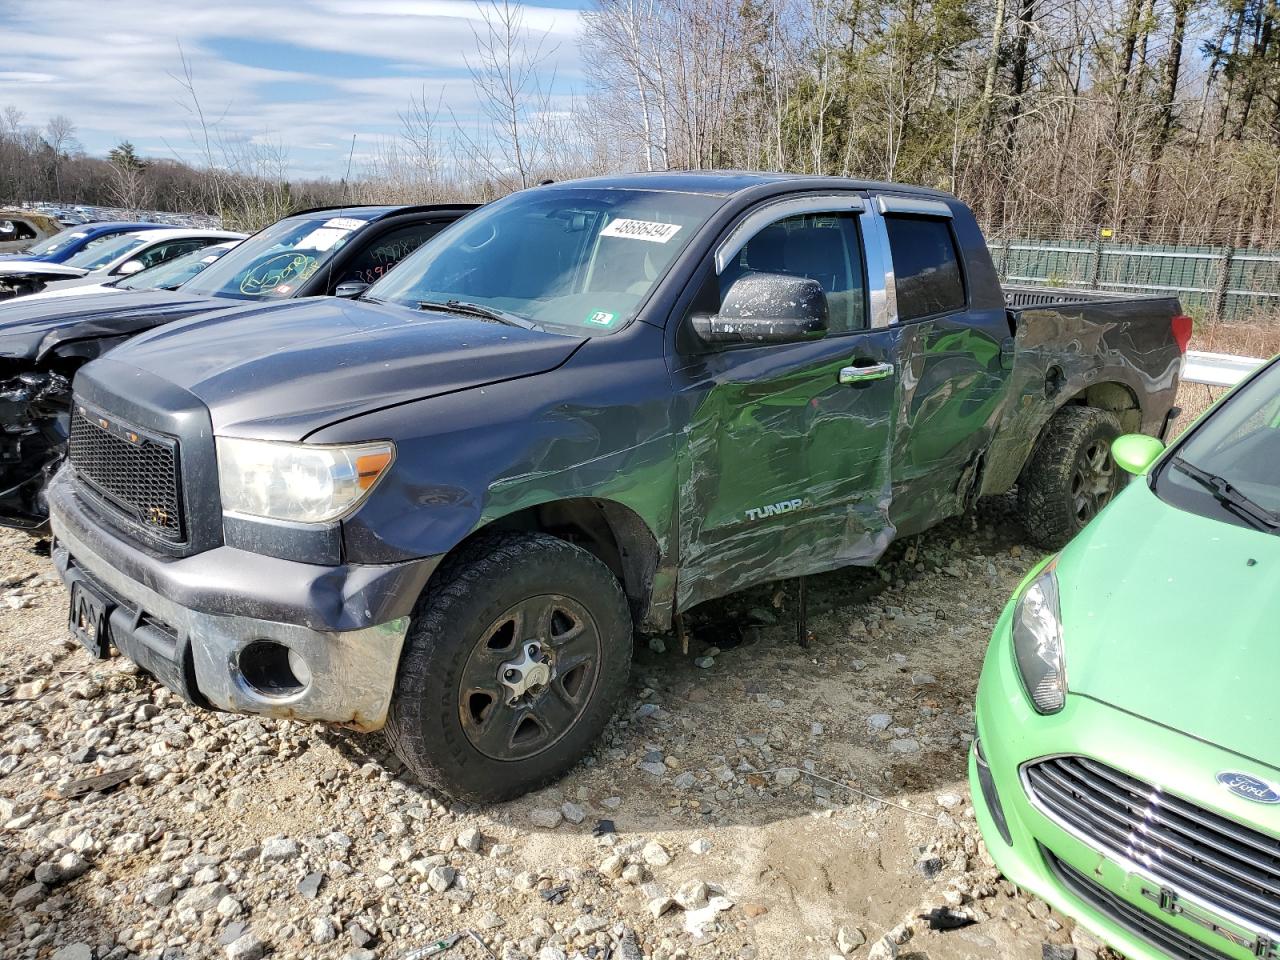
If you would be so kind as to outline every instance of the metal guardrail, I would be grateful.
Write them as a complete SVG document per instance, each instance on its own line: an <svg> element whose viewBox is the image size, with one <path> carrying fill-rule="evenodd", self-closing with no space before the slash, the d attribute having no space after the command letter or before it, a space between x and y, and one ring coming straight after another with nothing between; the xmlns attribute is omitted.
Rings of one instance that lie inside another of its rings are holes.
<svg viewBox="0 0 1280 960"><path fill-rule="evenodd" d="M1234 386L1265 362L1263 358L1243 357L1233 355L1193 351L1188 351L1185 356L1181 381L1220 387L1230 387Z"/></svg>

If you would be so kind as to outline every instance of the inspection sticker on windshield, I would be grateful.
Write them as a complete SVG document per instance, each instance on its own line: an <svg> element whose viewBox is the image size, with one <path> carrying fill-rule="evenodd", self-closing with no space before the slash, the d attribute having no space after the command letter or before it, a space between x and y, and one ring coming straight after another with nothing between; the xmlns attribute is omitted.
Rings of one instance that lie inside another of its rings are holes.
<svg viewBox="0 0 1280 960"><path fill-rule="evenodd" d="M626 219L616 219L601 231L600 236L635 239L659 243L666 243L679 231L681 225L649 221Z"/></svg>
<svg viewBox="0 0 1280 960"><path fill-rule="evenodd" d="M611 326L617 318L617 314L603 311L596 311L589 315L586 322L590 324L606 327Z"/></svg>
<svg viewBox="0 0 1280 960"><path fill-rule="evenodd" d="M354 218L346 218L340 217L328 219L324 223L325 227L350 231L358 229L365 225L364 221Z"/></svg>

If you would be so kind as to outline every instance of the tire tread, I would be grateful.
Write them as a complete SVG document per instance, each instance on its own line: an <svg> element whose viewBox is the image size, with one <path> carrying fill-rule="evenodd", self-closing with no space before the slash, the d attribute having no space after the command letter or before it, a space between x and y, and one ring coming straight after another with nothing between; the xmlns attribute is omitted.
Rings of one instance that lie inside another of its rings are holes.
<svg viewBox="0 0 1280 960"><path fill-rule="evenodd" d="M1045 549L1061 549L1081 528L1070 505L1070 484L1077 454L1090 438L1105 430L1115 437L1121 433L1120 420L1111 411L1085 406L1066 406L1055 413L1046 426L1018 482L1019 508L1029 539Z"/></svg>
<svg viewBox="0 0 1280 960"><path fill-rule="evenodd" d="M393 699L384 732L393 750L419 780L462 800L499 801L540 787L560 777L570 765L553 764L544 775L533 780L520 780L516 787L497 781L480 786L460 780L445 751L433 749L423 732L422 712L437 707L418 695L449 650L449 645L438 640L456 629L454 611L488 583L499 582L504 575L525 562L552 565L557 563L585 565L602 574L601 584L612 584L612 591L595 600L625 626L625 637L619 637L606 652L625 657L625 666L601 670L599 691L578 724L604 726L620 701L628 679L631 654L631 617L625 596L613 573L590 552L549 534L496 531L478 536L443 561L415 607L399 666Z"/></svg>

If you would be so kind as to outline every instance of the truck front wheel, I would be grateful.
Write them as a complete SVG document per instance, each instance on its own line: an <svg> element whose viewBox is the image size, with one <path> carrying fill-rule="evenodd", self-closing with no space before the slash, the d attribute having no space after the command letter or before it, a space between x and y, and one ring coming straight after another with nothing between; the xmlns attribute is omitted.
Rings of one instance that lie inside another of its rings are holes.
<svg viewBox="0 0 1280 960"><path fill-rule="evenodd" d="M1111 443L1121 434L1121 424L1113 412L1091 407L1069 406L1058 411L1049 422L1019 481L1019 503L1026 531L1035 543L1048 549L1059 549L1075 536L1112 498L1119 489L1120 475L1111 454Z"/></svg>
<svg viewBox="0 0 1280 960"><path fill-rule="evenodd" d="M418 779L462 800L498 801L521 795L562 775L588 751L609 720L627 682L632 650L632 626L626 598L611 570L586 550L546 534L500 533L481 537L444 563L419 603L406 638L386 728L392 748Z"/></svg>

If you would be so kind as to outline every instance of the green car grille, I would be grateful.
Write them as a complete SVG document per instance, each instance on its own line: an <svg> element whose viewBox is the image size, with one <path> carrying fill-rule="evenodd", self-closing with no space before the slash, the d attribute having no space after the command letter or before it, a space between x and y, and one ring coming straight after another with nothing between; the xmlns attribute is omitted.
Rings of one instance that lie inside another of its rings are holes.
<svg viewBox="0 0 1280 960"><path fill-rule="evenodd" d="M1096 849L1132 866L1155 882L1143 893L1167 911L1196 919L1202 906L1272 943L1280 937L1280 841L1093 760L1075 755L1037 761L1023 767L1024 781L1031 799L1046 815Z"/></svg>
<svg viewBox="0 0 1280 960"><path fill-rule="evenodd" d="M1042 849L1049 867L1064 887L1082 901L1134 936L1177 960L1231 960L1226 954L1202 944L1167 925L1157 918L1139 909L1111 893L1086 876L1055 857L1051 852Z"/></svg>

